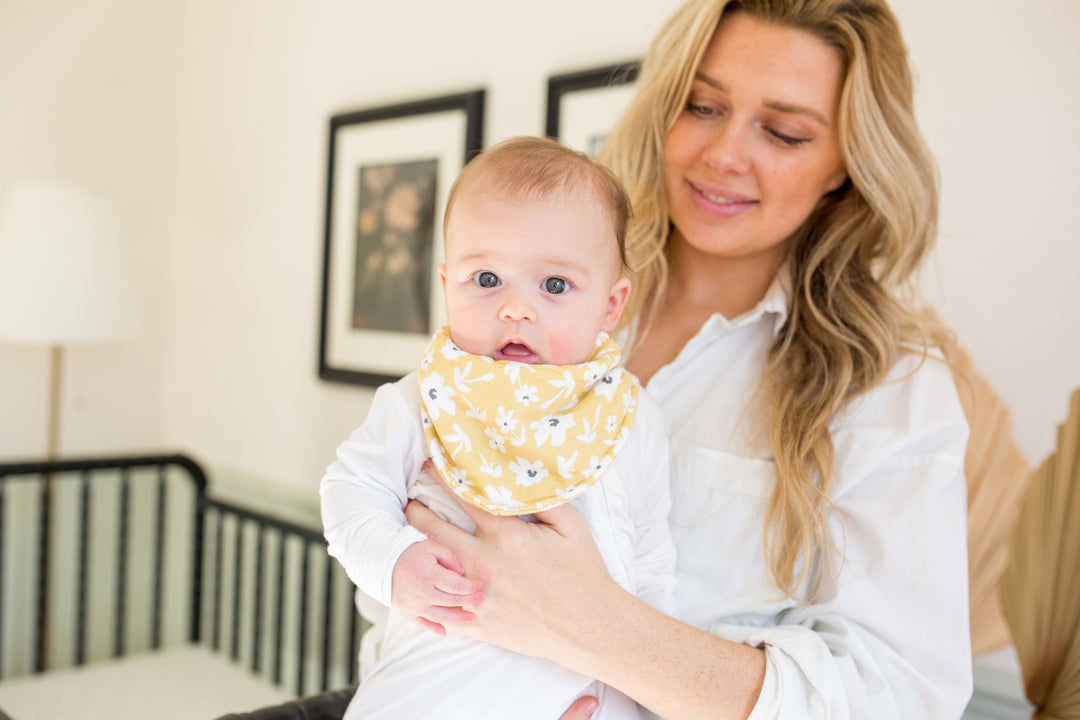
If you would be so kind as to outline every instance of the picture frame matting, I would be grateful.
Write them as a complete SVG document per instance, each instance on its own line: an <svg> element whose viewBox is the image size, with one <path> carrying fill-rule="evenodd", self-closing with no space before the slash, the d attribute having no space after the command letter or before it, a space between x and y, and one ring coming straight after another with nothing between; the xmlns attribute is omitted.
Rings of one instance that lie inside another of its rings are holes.
<svg viewBox="0 0 1080 720"><path fill-rule="evenodd" d="M635 86L640 69L640 61L634 60L590 69L553 75L548 79L545 130L547 135L576 150L595 156L606 135L628 106L635 91Z"/></svg>

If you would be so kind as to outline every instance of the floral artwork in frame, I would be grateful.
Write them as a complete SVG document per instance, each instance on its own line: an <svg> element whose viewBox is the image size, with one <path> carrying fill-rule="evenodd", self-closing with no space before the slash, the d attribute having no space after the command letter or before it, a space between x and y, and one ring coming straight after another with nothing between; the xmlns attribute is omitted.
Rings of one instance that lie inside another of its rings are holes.
<svg viewBox="0 0 1080 720"><path fill-rule="evenodd" d="M446 321L436 269L442 258L442 218L448 189L466 162L482 148L484 90L334 115L330 120L319 358L319 377L329 381L370 385L396 380L412 370L434 331Z"/></svg>

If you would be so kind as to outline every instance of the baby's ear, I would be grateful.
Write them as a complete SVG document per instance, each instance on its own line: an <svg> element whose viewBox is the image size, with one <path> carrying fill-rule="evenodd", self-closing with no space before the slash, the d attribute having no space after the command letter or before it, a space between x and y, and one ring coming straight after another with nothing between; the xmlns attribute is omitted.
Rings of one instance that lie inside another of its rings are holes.
<svg viewBox="0 0 1080 720"><path fill-rule="evenodd" d="M621 276L613 285L609 295L608 304L601 329L607 332L613 331L618 324L620 318L629 296L631 288L631 283L629 279Z"/></svg>
<svg viewBox="0 0 1080 720"><path fill-rule="evenodd" d="M440 263L437 268L437 270L441 283L441 285L445 293L446 277L446 263Z"/></svg>

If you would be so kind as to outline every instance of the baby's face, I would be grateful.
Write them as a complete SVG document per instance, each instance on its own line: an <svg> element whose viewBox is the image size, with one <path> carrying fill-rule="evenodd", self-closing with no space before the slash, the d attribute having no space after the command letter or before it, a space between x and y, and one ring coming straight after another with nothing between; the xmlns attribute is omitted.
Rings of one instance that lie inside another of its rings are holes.
<svg viewBox="0 0 1080 720"><path fill-rule="evenodd" d="M452 340L467 353L532 364L578 364L588 359L600 331L614 329L629 292L629 281L621 277L617 243L609 214L587 193L558 193L541 200L522 200L477 189L458 199L446 231L446 263L440 267Z"/></svg>

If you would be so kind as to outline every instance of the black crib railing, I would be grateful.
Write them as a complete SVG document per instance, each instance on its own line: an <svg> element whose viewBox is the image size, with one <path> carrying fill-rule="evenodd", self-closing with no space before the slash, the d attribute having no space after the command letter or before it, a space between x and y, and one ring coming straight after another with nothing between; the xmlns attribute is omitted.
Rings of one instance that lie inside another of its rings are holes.
<svg viewBox="0 0 1080 720"><path fill-rule="evenodd" d="M349 685L357 678L357 646L364 627L352 604L353 588L339 566L328 557L322 533L207 496L207 478L197 462L184 455L149 456L10 463L0 463L0 678L67 667L181 643L202 643L231 656L237 662L297 695Z"/></svg>
<svg viewBox="0 0 1080 720"><path fill-rule="evenodd" d="M153 552L151 573L149 647L161 648L165 583L165 539L171 523L185 523L192 565L189 581L192 601L186 636L194 643L200 636L199 586L201 579L202 500L206 487L206 476L196 463L183 455L149 456L11 463L0 464L0 647L24 651L0 654L0 677L28 671L34 672L87 662L92 630L104 620L111 620L112 634L109 650L96 654L117 657L129 651L127 631L132 574L128 569L133 547L132 494L149 490L156 496L151 502L153 518L150 536L137 538L139 543L150 541ZM165 515L170 484L187 495L188 513ZM111 569L111 578L103 579L91 570L104 567ZM111 613L94 598L109 597ZM19 642L7 642L16 630L21 630ZM111 523L110 532L101 533L101 523ZM18 663L9 674L5 661ZM58 633L70 638L70 642L57 641ZM28 668L25 649L32 651ZM113 544L112 554L102 546ZM58 654L68 654L66 663Z"/></svg>
<svg viewBox="0 0 1080 720"><path fill-rule="evenodd" d="M290 688L298 696L356 683L359 639L367 626L353 606L354 588L339 565L328 556L322 532L268 516L233 504L207 499L207 559L213 578L209 583L208 644L281 686Z"/></svg>

